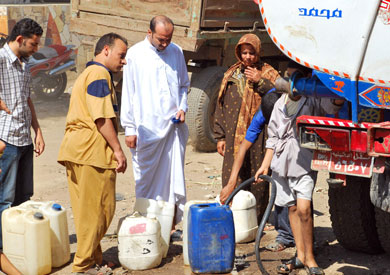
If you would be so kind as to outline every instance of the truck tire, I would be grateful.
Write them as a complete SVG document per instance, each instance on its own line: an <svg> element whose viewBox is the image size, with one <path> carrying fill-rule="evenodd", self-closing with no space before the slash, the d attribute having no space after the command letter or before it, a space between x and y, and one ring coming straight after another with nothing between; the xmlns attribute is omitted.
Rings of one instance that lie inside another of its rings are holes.
<svg viewBox="0 0 390 275"><path fill-rule="evenodd" d="M375 223L375 214L374 207L371 202L369 194L370 188L370 179L359 177L347 176L346 181L346 187L336 188L329 188L329 205L333 231L337 239L342 246L347 249L363 252L371 254L379 253L383 251L379 241Z"/></svg>
<svg viewBox="0 0 390 275"><path fill-rule="evenodd" d="M371 183L370 190L371 201L375 207L375 213L376 223L379 239L382 246L385 251L390 254L390 190L390 169L389 164L386 160L385 165L385 169L384 173L374 173L372 177Z"/></svg>
<svg viewBox="0 0 390 275"><path fill-rule="evenodd" d="M376 217L375 215L376 220L376 224L378 232L379 239L382 246L385 251L389 254L390 254L390 213L382 210L382 209L375 207L375 211Z"/></svg>
<svg viewBox="0 0 390 275"><path fill-rule="evenodd" d="M219 89L225 70L223 67L214 66L203 69L200 73L192 75L190 91L188 97L188 110L186 119L189 129L189 135L193 146L195 150L203 152L211 152L216 150L216 141L213 136L213 130L212 126L214 119L214 115Z"/></svg>
<svg viewBox="0 0 390 275"><path fill-rule="evenodd" d="M370 196L372 204L376 207L386 212L390 212L390 169L389 164L386 164L384 173L373 173L372 180L371 178L370 192Z"/></svg>

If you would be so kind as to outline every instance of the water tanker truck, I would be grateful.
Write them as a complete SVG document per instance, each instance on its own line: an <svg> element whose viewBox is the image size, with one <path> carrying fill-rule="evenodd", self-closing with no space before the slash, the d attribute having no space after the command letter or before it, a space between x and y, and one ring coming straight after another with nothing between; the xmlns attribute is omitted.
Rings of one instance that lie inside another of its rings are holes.
<svg viewBox="0 0 390 275"><path fill-rule="evenodd" d="M297 127L301 146L314 150L312 165L313 170L329 172L329 205L333 230L340 244L348 249L370 253L378 253L384 250L390 253L390 102L390 51L386 49L390 42L390 0L348 0L344 1L330 0L319 1L311 0L258 0L259 8L265 27L271 39L282 52L292 60L313 69L313 76L308 79L294 73L287 86L290 93L318 97L343 98L345 102L343 108L336 117L301 116L297 118Z"/></svg>

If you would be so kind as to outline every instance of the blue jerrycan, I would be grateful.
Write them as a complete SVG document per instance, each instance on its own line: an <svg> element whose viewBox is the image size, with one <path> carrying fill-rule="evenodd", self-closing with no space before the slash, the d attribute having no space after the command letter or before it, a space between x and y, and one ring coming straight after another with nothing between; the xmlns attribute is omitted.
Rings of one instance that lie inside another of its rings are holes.
<svg viewBox="0 0 390 275"><path fill-rule="evenodd" d="M193 273L228 273L233 269L235 253L235 235L233 217L232 212L228 206L215 203L207 203L203 204L195 204L190 207L188 219L188 247L189 261Z"/></svg>

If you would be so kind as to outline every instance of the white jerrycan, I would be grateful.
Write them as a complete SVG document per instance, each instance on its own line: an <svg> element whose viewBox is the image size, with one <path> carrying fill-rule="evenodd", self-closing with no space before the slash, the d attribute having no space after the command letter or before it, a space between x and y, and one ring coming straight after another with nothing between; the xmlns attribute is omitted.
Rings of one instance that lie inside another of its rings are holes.
<svg viewBox="0 0 390 275"><path fill-rule="evenodd" d="M257 221L256 206L256 200L253 194L249 191L241 190L233 198L231 208L233 215L235 231L235 235L236 243L243 243L252 241L255 239L258 227Z"/></svg>
<svg viewBox="0 0 390 275"><path fill-rule="evenodd" d="M118 257L122 266L130 270L144 270L153 268L159 265L162 259L162 246L161 229L159 221L155 218L148 218L141 215L137 212L132 215L124 218L118 231Z"/></svg>
<svg viewBox="0 0 390 275"><path fill-rule="evenodd" d="M59 267L67 263L70 259L70 249L68 229L66 210L60 205L50 201L48 202L39 202L29 200L16 207L21 208L30 209L34 211L38 211L42 213L45 217L49 219L50 225L51 247L52 263L52 267Z"/></svg>
<svg viewBox="0 0 390 275"><path fill-rule="evenodd" d="M188 213L190 206L194 205L195 204L206 203L210 203L217 202L214 200L193 200L186 202L186 203L184 207L183 222L183 255L184 265L190 265L189 261L188 246Z"/></svg>
<svg viewBox="0 0 390 275"><path fill-rule="evenodd" d="M161 234L163 241L163 245L162 250L164 259L167 255L170 242L170 234L172 227L175 208L175 205L171 203L163 201L157 201L152 199L140 198L136 198L136 202L133 210L139 212L143 216L150 218L156 218L160 222L161 230Z"/></svg>
<svg viewBox="0 0 390 275"><path fill-rule="evenodd" d="M16 207L12 207L3 211L2 216L3 252L17 269L24 275L39 275L51 273L52 262L51 264L50 232L49 219L39 212Z"/></svg>

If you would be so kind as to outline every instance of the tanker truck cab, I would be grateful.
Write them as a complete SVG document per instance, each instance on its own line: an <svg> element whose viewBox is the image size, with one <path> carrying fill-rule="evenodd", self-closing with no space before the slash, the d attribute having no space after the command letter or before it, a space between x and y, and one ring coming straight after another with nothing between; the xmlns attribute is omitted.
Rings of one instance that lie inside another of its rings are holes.
<svg viewBox="0 0 390 275"><path fill-rule="evenodd" d="M390 41L390 0L362 1L343 1L327 0L319 2L314 0L298 1L278 0L260 0L259 9L265 26L270 37L275 44L290 59L314 70L312 78L303 78L295 73L289 80L288 89L291 93L320 98L326 97L335 99L340 98L346 100L342 109L335 117L302 116L297 119L297 128L301 146L313 150L312 170L329 172L329 206L333 230L340 244L348 249L370 253L390 252L390 174L390 65L390 52L386 48Z"/></svg>

